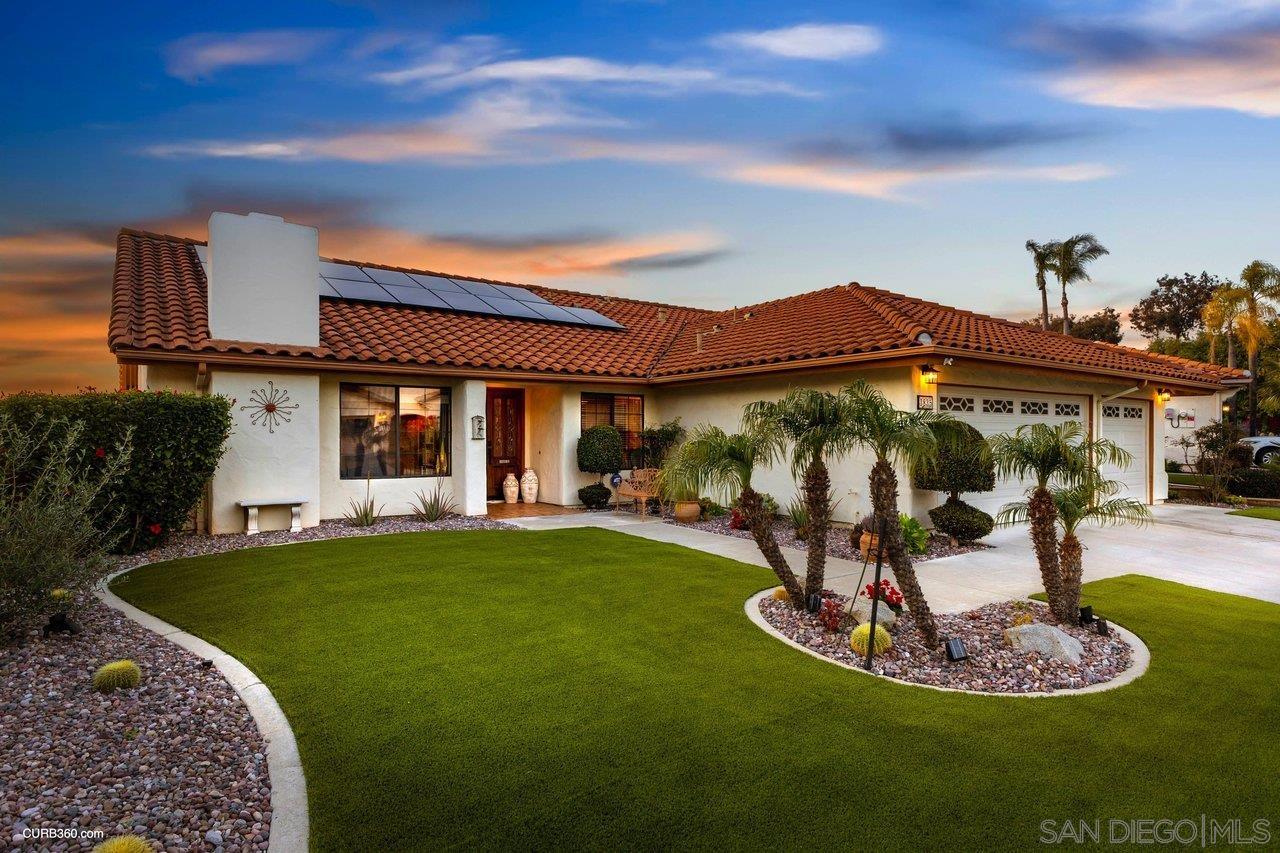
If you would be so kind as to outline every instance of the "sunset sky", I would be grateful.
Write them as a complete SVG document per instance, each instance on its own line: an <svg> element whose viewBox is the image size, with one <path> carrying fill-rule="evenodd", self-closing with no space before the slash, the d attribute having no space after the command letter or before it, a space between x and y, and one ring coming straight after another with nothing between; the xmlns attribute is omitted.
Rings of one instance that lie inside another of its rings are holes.
<svg viewBox="0 0 1280 853"><path fill-rule="evenodd" d="M1231 277L1254 257L1280 262L1280 1L1246 0L1010 4L997 2L777 3L598 0L576 4L349 2L26 4L7 7L0 63L4 119L0 134L0 390L111 387L116 375L105 341L115 231L125 225L203 238L211 210L262 211L318 227L324 254L712 307L731 307L853 280L989 313L1025 318L1039 305L1024 242L1093 231L1112 252L1073 296L1077 309L1128 308L1161 274L1203 270Z"/></svg>

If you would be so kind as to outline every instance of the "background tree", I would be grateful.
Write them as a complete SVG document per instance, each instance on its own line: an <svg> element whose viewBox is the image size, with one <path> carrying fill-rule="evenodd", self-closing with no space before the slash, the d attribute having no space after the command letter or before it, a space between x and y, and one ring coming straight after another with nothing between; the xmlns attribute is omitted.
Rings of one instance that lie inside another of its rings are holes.
<svg viewBox="0 0 1280 853"><path fill-rule="evenodd" d="M744 411L744 424L748 430L774 436L778 443L790 446L792 475L799 480L808 516L807 561L805 587L805 596L821 594L825 577L826 543L832 514L831 483L827 461L837 459L853 448L850 424L849 399L843 396L808 388L794 388L778 401L759 401L748 405Z"/></svg>
<svg viewBox="0 0 1280 853"><path fill-rule="evenodd" d="M1103 341L1118 344L1122 341L1121 317L1115 309L1108 307L1096 312L1078 316L1072 315L1069 335L1080 339ZM1051 331L1063 332L1064 322L1060 316L1050 318L1047 329ZM1022 325L1034 328L1043 328L1042 323L1039 317L1021 321Z"/></svg>
<svg viewBox="0 0 1280 853"><path fill-rule="evenodd" d="M1256 259L1241 271L1239 287L1241 292L1242 308L1236 323L1237 332L1248 356L1248 367L1251 372L1249 429L1250 435L1258 435L1258 403L1257 386L1259 353L1272 338L1272 324L1277 318L1277 311L1272 301L1280 298L1280 269L1273 265Z"/></svg>
<svg viewBox="0 0 1280 853"><path fill-rule="evenodd" d="M1184 341L1203 328L1203 310L1223 283L1218 277L1203 272L1196 276L1188 272L1179 276L1163 275L1157 280L1156 287L1145 297L1137 302L1129 313L1129 323L1147 339L1170 337L1177 341Z"/></svg>
<svg viewBox="0 0 1280 853"><path fill-rule="evenodd" d="M1047 274L1050 270L1051 259L1057 247L1057 243L1052 241L1042 244L1032 240L1026 240L1025 249L1031 254L1034 268L1036 285L1040 293L1042 306L1039 320L1040 328L1047 330L1050 324L1047 292Z"/></svg>
<svg viewBox="0 0 1280 853"><path fill-rule="evenodd" d="M1209 336L1208 360L1215 363L1219 339L1225 339L1226 363L1227 367L1235 367L1235 353L1236 327L1243 308L1243 290L1232 284L1224 284L1215 291L1202 310L1202 322Z"/></svg>
<svg viewBox="0 0 1280 853"><path fill-rule="evenodd" d="M1065 240L1053 244L1049 268L1055 275L1061 286L1061 302L1064 332L1071 335L1071 320L1069 312L1067 289L1070 284L1092 280L1088 270L1090 263L1110 253L1091 233L1076 234Z"/></svg>

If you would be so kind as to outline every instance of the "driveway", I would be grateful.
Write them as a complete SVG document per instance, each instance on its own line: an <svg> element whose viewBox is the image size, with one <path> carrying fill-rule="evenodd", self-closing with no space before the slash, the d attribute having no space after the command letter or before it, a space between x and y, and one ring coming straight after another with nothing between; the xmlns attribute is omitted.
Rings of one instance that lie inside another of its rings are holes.
<svg viewBox="0 0 1280 853"><path fill-rule="evenodd" d="M1085 545L1084 574L1086 580L1135 573L1280 603L1280 522L1227 515L1222 509L1171 504L1152 507L1156 522L1146 527L1089 528L1079 534ZM932 609L939 612L962 611L991 602L1025 597L1043 589L1025 526L997 530L986 540L993 548L917 564L916 571ZM612 528L629 534L685 546L758 565L766 565L754 542L619 513L583 513L571 515L510 520L529 529L587 526ZM829 558L825 585L843 594L854 594L865 580L862 562ZM802 577L804 570L804 552L784 548L789 564Z"/></svg>

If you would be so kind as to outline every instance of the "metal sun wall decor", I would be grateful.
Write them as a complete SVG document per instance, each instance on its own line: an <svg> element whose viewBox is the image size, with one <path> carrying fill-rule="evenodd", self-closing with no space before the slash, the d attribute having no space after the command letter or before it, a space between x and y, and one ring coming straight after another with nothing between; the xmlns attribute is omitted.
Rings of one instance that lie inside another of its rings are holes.
<svg viewBox="0 0 1280 853"><path fill-rule="evenodd" d="M253 426L266 426L269 433L274 433L274 428L282 423L290 423L293 414L301 405L291 402L286 390L275 388L273 381L269 380L267 389L254 389L250 394L251 404L240 407L242 411L251 411L250 421Z"/></svg>

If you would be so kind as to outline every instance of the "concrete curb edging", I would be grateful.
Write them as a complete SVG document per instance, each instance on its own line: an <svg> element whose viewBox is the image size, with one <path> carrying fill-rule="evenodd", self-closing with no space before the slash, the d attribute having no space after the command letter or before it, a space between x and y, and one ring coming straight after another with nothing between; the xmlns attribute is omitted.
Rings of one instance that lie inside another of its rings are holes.
<svg viewBox="0 0 1280 853"><path fill-rule="evenodd" d="M996 698L1044 698L1067 697L1110 690L1127 685L1145 674L1150 664L1150 652L1146 645L1136 634L1112 622L1109 627L1120 635L1133 649L1133 662L1130 667L1109 681L1085 686L1080 688L1066 688L1052 692L998 693L922 684L884 676L825 656L789 638L768 623L760 611L759 603L771 594L776 587L770 587L748 598L744 605L744 609L749 619L766 633L790 646L827 663L858 673L864 676L907 687L928 689L938 691Z"/></svg>
<svg viewBox="0 0 1280 853"><path fill-rule="evenodd" d="M134 569L127 569L107 576L95 591L98 598L133 621L173 643L213 663L245 704L266 744L267 767L270 780L272 817L268 850L274 853L293 853L307 850L309 842L309 817L305 778L294 734L283 711L267 686L242 662L215 646L127 603L111 592L108 585L116 578Z"/></svg>

